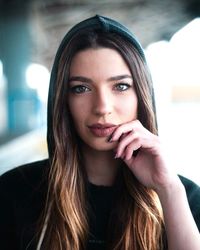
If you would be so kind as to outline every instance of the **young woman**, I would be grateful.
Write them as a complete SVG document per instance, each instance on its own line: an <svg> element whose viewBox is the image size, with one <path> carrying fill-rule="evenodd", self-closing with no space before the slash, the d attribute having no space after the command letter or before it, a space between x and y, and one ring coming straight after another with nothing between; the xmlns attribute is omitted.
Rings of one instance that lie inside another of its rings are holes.
<svg viewBox="0 0 200 250"><path fill-rule="evenodd" d="M157 132L154 100L152 84L142 47L131 32L117 22L108 18L97 15L78 24L69 31L63 40L58 50L52 71L49 93L48 106L48 137L49 159L19 167L3 175L0 179L0 241L1 249L19 249L78 250L83 249L142 250L158 250L162 249L177 250L200 250L200 189L197 185L185 178L176 175L173 170L174 166L168 163L168 157L163 151Z"/></svg>

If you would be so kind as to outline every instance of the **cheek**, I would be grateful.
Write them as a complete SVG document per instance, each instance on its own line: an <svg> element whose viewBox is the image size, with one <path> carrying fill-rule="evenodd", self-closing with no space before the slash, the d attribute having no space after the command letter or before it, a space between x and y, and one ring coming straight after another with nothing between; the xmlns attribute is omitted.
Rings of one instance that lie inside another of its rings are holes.
<svg viewBox="0 0 200 250"><path fill-rule="evenodd" d="M88 106L86 101L82 101L81 99L70 99L70 97L68 102L69 108L69 110L73 119L74 124L76 128L77 129L83 125L85 120L86 120L88 112Z"/></svg>
<svg viewBox="0 0 200 250"><path fill-rule="evenodd" d="M85 102L81 101L81 99L75 98L70 98L69 96L68 102L69 108L70 113L71 113L73 118L77 120L77 118L81 115L83 107L86 105L82 104Z"/></svg>
<svg viewBox="0 0 200 250"><path fill-rule="evenodd" d="M132 120L137 119L138 102L136 97L132 98L134 97L131 96L126 98L120 102L118 102L118 111L125 119Z"/></svg>
<svg viewBox="0 0 200 250"><path fill-rule="evenodd" d="M83 115L79 112L77 110L77 112L73 109L74 110L70 112L72 112L71 115L73 122L73 123L75 130L79 136L82 134L84 123L84 119Z"/></svg>

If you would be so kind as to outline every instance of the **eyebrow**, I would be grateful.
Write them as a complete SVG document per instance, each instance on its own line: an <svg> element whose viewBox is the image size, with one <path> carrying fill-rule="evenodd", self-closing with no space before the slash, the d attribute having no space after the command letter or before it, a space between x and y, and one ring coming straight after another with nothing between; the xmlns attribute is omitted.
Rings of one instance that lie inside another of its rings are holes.
<svg viewBox="0 0 200 250"><path fill-rule="evenodd" d="M73 81L77 81L84 82L92 83L92 80L86 77L80 76L73 76L69 78L69 82Z"/></svg>
<svg viewBox="0 0 200 250"><path fill-rule="evenodd" d="M86 82L90 83L94 82L89 78L81 76L72 76L71 78L70 76L69 82L74 81ZM109 81L114 81L121 80L127 78L133 79L131 75L119 75L117 76L113 76L107 79Z"/></svg>

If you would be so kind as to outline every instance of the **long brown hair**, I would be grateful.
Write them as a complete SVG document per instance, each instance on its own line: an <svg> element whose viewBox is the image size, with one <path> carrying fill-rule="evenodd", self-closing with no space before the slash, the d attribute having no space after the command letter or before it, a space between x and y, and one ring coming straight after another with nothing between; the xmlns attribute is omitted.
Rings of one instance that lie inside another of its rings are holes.
<svg viewBox="0 0 200 250"><path fill-rule="evenodd" d="M112 33L93 30L85 30L74 35L66 45L63 51L59 61L55 90L55 95L52 101L53 113L53 132L52 137L54 141L54 146L51 158L51 166L49 176L49 186L45 212L43 216L42 228L46 227L42 237L42 249L55 250L65 249L70 250L76 250L85 249L88 237L89 230L87 214L87 206L86 183L87 177L85 172L79 145L79 139L74 128L70 113L68 109L67 102L68 83L70 63L74 55L79 51L91 48L96 48L103 47L115 49L119 52L126 62L131 71L136 92L138 99L138 118L145 127L153 133L157 134L155 111L153 106L152 87L151 78L146 64L132 44L116 34ZM109 231L107 249L124 250L155 250L162 249L163 219L162 210L156 193L152 190L145 187L138 181L127 167L122 166L121 171L121 181L118 187L120 191L120 196L116 201L116 206L111 216L110 221L114 218L118 220L115 224L115 230Z"/></svg>

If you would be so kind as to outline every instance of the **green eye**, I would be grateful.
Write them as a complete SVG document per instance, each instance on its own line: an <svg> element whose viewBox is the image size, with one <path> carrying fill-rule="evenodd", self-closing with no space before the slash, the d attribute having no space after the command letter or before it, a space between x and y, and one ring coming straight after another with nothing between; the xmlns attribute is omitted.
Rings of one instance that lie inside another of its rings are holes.
<svg viewBox="0 0 200 250"><path fill-rule="evenodd" d="M90 91L89 90L89 88L83 85L78 85L76 86L70 88L72 89L70 89L72 93L79 94L86 92Z"/></svg>
<svg viewBox="0 0 200 250"><path fill-rule="evenodd" d="M120 83L115 86L115 90L123 92L121 91L125 91L131 87L131 85L124 83Z"/></svg>

